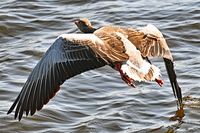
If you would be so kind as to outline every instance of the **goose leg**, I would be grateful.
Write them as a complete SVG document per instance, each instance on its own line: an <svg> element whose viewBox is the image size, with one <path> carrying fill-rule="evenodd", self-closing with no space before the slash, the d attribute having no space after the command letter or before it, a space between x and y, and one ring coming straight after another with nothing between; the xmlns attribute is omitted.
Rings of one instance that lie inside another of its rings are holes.
<svg viewBox="0 0 200 133"><path fill-rule="evenodd" d="M115 68L118 72L119 71L120 74L122 79L123 80L130 86L135 87L134 80L127 75L127 74L122 71L121 66L123 64L119 63L117 63L115 64Z"/></svg>

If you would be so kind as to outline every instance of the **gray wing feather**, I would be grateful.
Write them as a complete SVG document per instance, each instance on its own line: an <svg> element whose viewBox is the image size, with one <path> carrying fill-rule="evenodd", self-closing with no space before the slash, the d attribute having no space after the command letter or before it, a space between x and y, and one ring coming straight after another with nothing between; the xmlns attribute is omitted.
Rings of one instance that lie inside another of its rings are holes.
<svg viewBox="0 0 200 133"><path fill-rule="evenodd" d="M16 106L15 114L15 118L21 119L25 111L27 116L30 113L32 116L36 110L40 110L43 106L45 104L52 98L59 89L59 87L65 80L88 70L94 69L106 65L106 62L93 52L92 49L87 46L76 44L60 37L54 43L47 51L40 61L35 67L29 76L20 93L11 107L8 112L8 114L12 112Z"/></svg>

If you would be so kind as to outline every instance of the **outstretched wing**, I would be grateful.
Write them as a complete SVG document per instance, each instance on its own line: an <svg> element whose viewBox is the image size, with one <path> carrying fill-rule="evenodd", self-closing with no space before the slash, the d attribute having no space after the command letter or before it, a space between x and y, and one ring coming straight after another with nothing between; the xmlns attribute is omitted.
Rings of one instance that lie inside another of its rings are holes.
<svg viewBox="0 0 200 133"><path fill-rule="evenodd" d="M15 118L21 119L24 112L26 112L26 116L30 113L32 116L36 110L40 110L43 106L45 104L52 98L59 89L61 84L67 79L86 71L104 66L107 63L97 55L89 46L90 44L86 45L86 44L80 46L80 42L75 44L74 41L66 39L61 36L57 39L44 55L37 65L35 67L29 76L20 93L9 110L8 114L12 112L16 106L15 114ZM87 35L90 41L90 35Z"/></svg>
<svg viewBox="0 0 200 133"><path fill-rule="evenodd" d="M167 44L165 39L160 31L153 25L150 24L144 27L138 28L137 30L133 29L126 29L127 32L129 37L128 38L141 52L143 57L163 57L168 59L173 60L170 50Z"/></svg>
<svg viewBox="0 0 200 133"><path fill-rule="evenodd" d="M153 25L150 24L145 27L140 28L137 30L128 29L129 36L129 40L135 44L135 45L141 52L144 57L155 57L155 56L159 57L163 57L168 75L175 97L177 97L180 105L182 104L182 96L181 89L178 84L175 71L174 69L173 58L169 48L167 44L165 39L160 31Z"/></svg>

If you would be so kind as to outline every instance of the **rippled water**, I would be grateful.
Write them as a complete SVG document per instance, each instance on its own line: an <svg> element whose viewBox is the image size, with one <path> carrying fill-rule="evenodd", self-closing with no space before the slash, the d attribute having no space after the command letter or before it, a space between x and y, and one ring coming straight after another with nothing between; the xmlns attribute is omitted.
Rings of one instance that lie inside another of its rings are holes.
<svg viewBox="0 0 200 133"><path fill-rule="evenodd" d="M34 0L31 2L24 0L8 0L0 3L0 132L25 132L29 131L34 132L101 132L159 132L200 132L200 70L200 8L200 0L170 0L166 1L152 0L137 0L133 2L129 0L104 1L86 0ZM13 114L7 115L7 111L18 94L32 69L36 64L58 35L65 33L72 33L79 32L73 22L75 19L84 17L89 18L93 23L97 27L108 24L112 24L133 27L141 26L147 23L155 24L164 34L173 54L175 61L175 65L179 83L182 89L184 97L184 104L185 116L181 122L168 120L175 114L177 108L170 84L168 80L164 65L161 59L153 59L154 63L161 68L165 85L161 89L156 83L138 83L136 88L132 88L126 85L120 78L119 74L110 68L106 67L86 72L67 81L63 84L61 89L53 99L40 111L33 116L29 117L25 117L19 122L13 119Z"/></svg>

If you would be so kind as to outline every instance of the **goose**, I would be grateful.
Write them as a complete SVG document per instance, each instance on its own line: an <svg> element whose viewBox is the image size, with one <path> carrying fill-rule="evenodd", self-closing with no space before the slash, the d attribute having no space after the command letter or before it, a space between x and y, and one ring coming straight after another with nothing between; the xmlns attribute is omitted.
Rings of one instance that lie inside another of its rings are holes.
<svg viewBox="0 0 200 133"><path fill-rule="evenodd" d="M84 33L92 33L96 35L111 34L115 33L116 32L123 33L127 38L141 53L142 57L148 61L151 65L151 60L150 62L149 57L162 57L164 61L168 75L172 88L174 95L178 100L177 105L178 103L178 108L182 108L182 94L181 89L177 81L177 77L174 68L174 61L168 45L165 39L162 34L159 30L158 28L151 24L146 25L146 26L134 29L135 28L123 27L115 26L111 25L105 26L98 28L99 29L93 27L90 21L86 18L81 18L83 19L79 19L75 20L75 24L77 25L78 29ZM162 80L155 80L161 85L164 84Z"/></svg>
<svg viewBox="0 0 200 133"><path fill-rule="evenodd" d="M156 80L161 86L163 82L160 76L160 69L143 59L141 54L139 50L128 40L126 35L120 32L117 32L110 34L99 33L97 34L63 34L57 37L55 41L46 52L38 63L34 68L30 74L21 91L8 111L7 114L11 113L15 108L15 113L14 118L20 121L24 113L28 116L29 114L32 115L38 110L42 109L43 106L48 103L51 98L53 98L60 88L60 87L66 80L86 71L108 65L115 69L119 71L122 78L125 82L131 86L134 86L134 81L147 81Z"/></svg>

